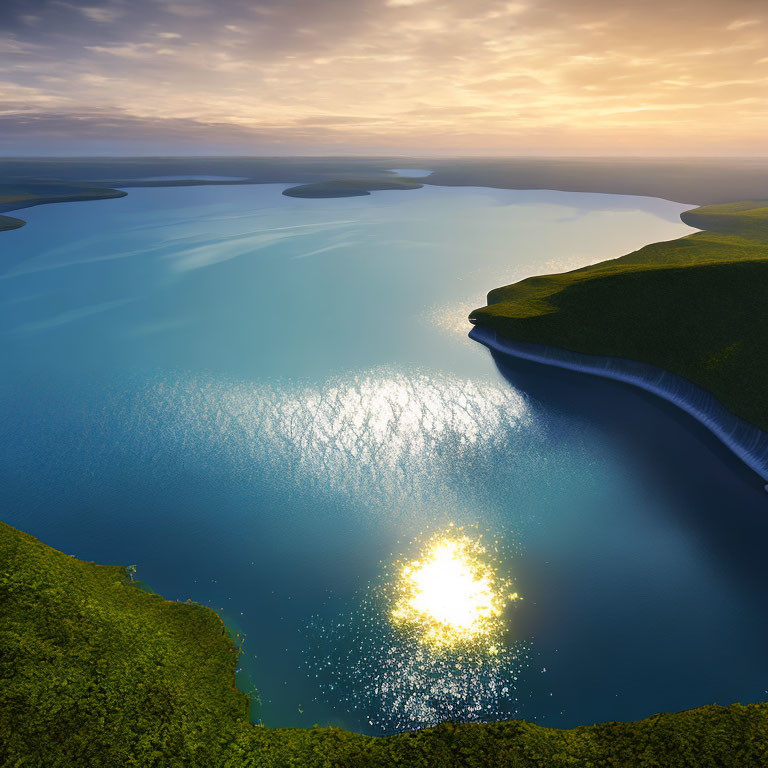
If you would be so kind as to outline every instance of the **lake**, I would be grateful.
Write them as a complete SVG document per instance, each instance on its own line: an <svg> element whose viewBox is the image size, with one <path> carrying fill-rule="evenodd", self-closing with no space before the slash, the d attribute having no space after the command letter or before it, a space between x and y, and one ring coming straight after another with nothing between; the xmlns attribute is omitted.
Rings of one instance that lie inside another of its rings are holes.
<svg viewBox="0 0 768 768"><path fill-rule="evenodd" d="M766 496L759 481L696 423L656 398L623 385L535 365L498 359L468 338L467 312L484 303L487 290L531 275L582 266L690 232L677 218L688 206L650 198L552 192L430 187L354 198L311 200L282 196L285 184L134 189L124 199L43 206L21 212L29 226L0 235L0 510L5 521L76 557L103 563L137 564L139 577L169 599L192 599L217 609L234 632L246 634L239 685L256 684L262 702L253 715L271 727L333 723L376 734L456 719L524 718L555 727L633 718L710 703L763 701L768 693L768 608L762 591L768 579ZM494 660L432 658L400 639L387 618L395 563L419 555L418 540L459 528L494 545L501 569L522 597L507 614L505 649Z"/></svg>

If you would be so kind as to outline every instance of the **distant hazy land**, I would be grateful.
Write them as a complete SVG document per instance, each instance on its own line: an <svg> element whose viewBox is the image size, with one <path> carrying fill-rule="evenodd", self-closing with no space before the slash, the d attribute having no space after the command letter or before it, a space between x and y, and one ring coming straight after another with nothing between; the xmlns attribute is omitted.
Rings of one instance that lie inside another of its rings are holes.
<svg viewBox="0 0 768 768"><path fill-rule="evenodd" d="M455 159L420 157L216 157L132 158L0 158L0 213L48 202L121 196L114 188L211 184L284 183L300 185L324 185L289 193L295 196L344 196L363 194L373 189L413 189L415 183L443 186L480 186L510 189L550 189L566 191L642 195L701 205L743 200L768 198L768 160L749 158L626 159L606 158L467 158ZM431 175L416 181L393 175L392 168L418 168L432 171ZM213 176L225 177L218 181L204 178Z"/></svg>
<svg viewBox="0 0 768 768"><path fill-rule="evenodd" d="M117 189L105 188L101 185L85 183L70 183L57 180L46 180L30 178L16 179L0 174L0 214L47 203L84 201L124 197L126 193ZM0 215L0 231L19 228L26 223L21 219Z"/></svg>

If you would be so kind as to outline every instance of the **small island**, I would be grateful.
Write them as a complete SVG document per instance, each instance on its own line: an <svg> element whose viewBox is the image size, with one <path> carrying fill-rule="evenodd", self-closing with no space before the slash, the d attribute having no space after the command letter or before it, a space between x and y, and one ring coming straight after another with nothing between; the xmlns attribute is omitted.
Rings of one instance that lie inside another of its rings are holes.
<svg viewBox="0 0 768 768"><path fill-rule="evenodd" d="M283 191L284 195L291 197L306 198L334 198L364 196L369 195L372 191L395 190L412 190L422 188L423 184L412 178L401 177L395 178L342 179L323 181L291 187Z"/></svg>

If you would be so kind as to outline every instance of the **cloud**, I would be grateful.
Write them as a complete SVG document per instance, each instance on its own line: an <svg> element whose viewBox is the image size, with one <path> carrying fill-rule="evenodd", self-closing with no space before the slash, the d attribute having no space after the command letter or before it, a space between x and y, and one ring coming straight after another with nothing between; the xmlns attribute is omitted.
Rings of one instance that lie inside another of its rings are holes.
<svg viewBox="0 0 768 768"><path fill-rule="evenodd" d="M116 21L122 14L119 10L115 9L96 7L79 7L80 12L90 20L102 23L110 23Z"/></svg>
<svg viewBox="0 0 768 768"><path fill-rule="evenodd" d="M369 116L349 115L321 115L315 115L302 117L296 120L294 124L300 124L313 126L328 125L362 125L366 124L386 122L386 118Z"/></svg>
<svg viewBox="0 0 768 768"><path fill-rule="evenodd" d="M743 19L739 20L736 20L730 23L726 28L730 31L736 31L747 28L753 27L761 23L761 19Z"/></svg>
<svg viewBox="0 0 768 768"><path fill-rule="evenodd" d="M45 105L60 105L67 102L68 98L64 95L58 95L48 90L20 85L14 82L0 81L0 112L5 111L13 113L23 109L29 109L33 106L38 109Z"/></svg>
<svg viewBox="0 0 768 768"><path fill-rule="evenodd" d="M86 49L95 53L106 54L113 56L135 59L147 59L155 56L170 55L174 52L167 48L162 48L150 43L125 43L125 44L106 46L97 45L91 46L86 46Z"/></svg>
<svg viewBox="0 0 768 768"><path fill-rule="evenodd" d="M54 4L59 6L79 13L86 18L97 23L112 23L118 20L123 14L123 10L117 6L107 4L100 6L81 5L60 0L55 0Z"/></svg>
<svg viewBox="0 0 768 768"><path fill-rule="evenodd" d="M39 47L31 43L21 41L11 36L0 36L0 57L6 56L25 55L31 54L39 52Z"/></svg>
<svg viewBox="0 0 768 768"><path fill-rule="evenodd" d="M63 141L65 121L79 141L99 135L107 143L116 132L144 141L163 136L225 147L241 142L280 147L312 147L329 152L355 149L490 151L622 151L627 145L642 153L675 146L693 153L707 149L768 151L768 111L763 74L768 40L768 6L761 0L732 0L727 4L658 0L543 0L537 3L496 0L261 0L220 0L216 3L173 0L139 0L106 3L40 0L6 0L4 32L0 34L0 65L7 88L0 95L0 113L16 114L42 137L57 123Z"/></svg>
<svg viewBox="0 0 768 768"><path fill-rule="evenodd" d="M211 15L212 10L203 3L194 2L194 0L188 0L188 2L178 2L162 3L163 10L168 13L187 18L195 19Z"/></svg>

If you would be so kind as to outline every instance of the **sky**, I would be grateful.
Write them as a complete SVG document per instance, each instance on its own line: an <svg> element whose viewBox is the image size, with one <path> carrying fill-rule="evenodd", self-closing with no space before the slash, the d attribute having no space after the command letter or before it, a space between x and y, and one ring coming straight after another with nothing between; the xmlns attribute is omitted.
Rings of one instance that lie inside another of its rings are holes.
<svg viewBox="0 0 768 768"><path fill-rule="evenodd" d="M768 0L264 0L0 0L0 154L233 154L612 155L768 155Z"/></svg>

